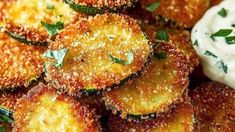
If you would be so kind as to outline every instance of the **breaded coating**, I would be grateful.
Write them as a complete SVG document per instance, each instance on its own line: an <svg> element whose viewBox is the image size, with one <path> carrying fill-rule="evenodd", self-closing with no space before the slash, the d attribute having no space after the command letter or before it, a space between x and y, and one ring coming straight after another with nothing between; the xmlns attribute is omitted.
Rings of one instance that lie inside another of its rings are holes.
<svg viewBox="0 0 235 132"><path fill-rule="evenodd" d="M35 131L33 132L52 131L63 131L86 132L96 132L100 130L99 125L95 116L92 111L89 110L86 106L82 105L78 102L77 102L75 98L68 96L64 93L58 92L52 87L48 85L39 84L39 86L35 87L25 96L20 99L17 103L15 107L14 119L13 128L13 132L28 132Z"/></svg>
<svg viewBox="0 0 235 132"><path fill-rule="evenodd" d="M179 51L174 45L168 44L162 44L159 49L157 47L154 54L155 56L152 61L145 73L139 77L138 77L132 82L122 86L109 92L104 93L104 99L107 106L109 108L115 113L120 112L123 118L128 117L136 117L141 116L141 118L146 118L142 115L148 115L154 113L159 113L169 109L170 106L178 101L181 97L188 85L188 75L189 71L188 64L185 57L182 52Z"/></svg>
<svg viewBox="0 0 235 132"><path fill-rule="evenodd" d="M106 108L103 99L102 101L102 96L100 93L99 95L95 95L83 97L78 99L78 101L85 105L89 106L89 108L95 110L96 114L101 116L105 114L106 114L107 110L106 112Z"/></svg>
<svg viewBox="0 0 235 132"><path fill-rule="evenodd" d="M47 76L47 80L52 82L57 88L61 88L68 92L69 94L74 95L78 94L80 90L92 90L90 89L101 90L106 88L115 87L123 83L137 75L145 66L147 64L152 52L152 48L139 26L135 20L125 15L111 14L104 14L102 15L97 15L94 17L90 17L87 19L80 19L77 23L69 25L60 33L58 35L55 41L50 44L48 52L59 52L59 50L68 50L64 58L61 68L52 64L46 67ZM52 60L49 58L48 63Z"/></svg>
<svg viewBox="0 0 235 132"><path fill-rule="evenodd" d="M5 89L13 88L23 86L27 87L30 83L32 81L40 77L43 72L43 66L44 60L41 56L46 49L46 47L39 47L29 46L16 41L16 40L11 39L8 35L4 33L0 33L0 85L0 90Z"/></svg>
<svg viewBox="0 0 235 132"><path fill-rule="evenodd" d="M191 28L202 16L206 10L207 9L208 9L210 2L210 0L142 0L140 1L141 3L143 8L147 9L152 6L151 5L155 4L159 4L159 6L155 8L151 9L152 16L155 18L156 16L160 16L164 18L166 21L170 20L174 22L179 26L187 28Z"/></svg>
<svg viewBox="0 0 235 132"><path fill-rule="evenodd" d="M224 85L216 82L209 82L211 83L207 83L200 86L191 93L192 103L194 105L196 113L196 119L197 123L196 127L196 131L205 132L233 132L235 129L235 90Z"/></svg>
<svg viewBox="0 0 235 132"><path fill-rule="evenodd" d="M100 8L108 8L112 9L117 8L124 6L132 6L133 3L137 1L135 0L106 0L108 1L104 0L65 0L67 1L74 2L76 4L82 5L95 7Z"/></svg>
<svg viewBox="0 0 235 132"><path fill-rule="evenodd" d="M113 115L110 118L108 123L109 129L110 131L115 132L192 132L194 127L194 116L193 107L187 102L183 102L185 103L180 103L177 105L171 110L158 116L156 119L152 119L147 121L142 120L137 122L129 121L126 120Z"/></svg>
<svg viewBox="0 0 235 132"><path fill-rule="evenodd" d="M154 42L154 44L161 42L163 40L158 40L157 34L160 32L165 32L166 34L167 32L168 40L164 40L173 44L183 52L187 59L190 66L190 74L194 69L194 68L198 66L199 64L199 57L196 53L192 45L192 44L190 36L190 32L186 30L178 29L166 28L161 26L157 26L152 24L147 24L143 23L142 25L143 29L146 33L149 38Z"/></svg>
<svg viewBox="0 0 235 132"><path fill-rule="evenodd" d="M10 91L6 92L3 92L5 91L0 92L0 107L13 111L15 111L14 107L18 99L19 99L27 92L23 91L18 90L19 91L8 92Z"/></svg>
<svg viewBox="0 0 235 132"><path fill-rule="evenodd" d="M190 37L190 32L186 30L169 30L168 32L169 36L169 40L175 45L183 52L187 59L189 63L190 67L190 72L192 72L196 66L197 67L199 64L199 57L196 53L192 46L192 43Z"/></svg>
<svg viewBox="0 0 235 132"><path fill-rule="evenodd" d="M25 0L11 0L13 1L8 1L8 5L4 10L4 20L6 23L6 31L19 40L22 41L26 42L30 44L45 44L48 42L50 37L48 32L41 22L43 22L54 25L58 22L63 23L64 26L70 23L75 21L78 17L78 13L74 11L66 4L61 0L29 0L31 1ZM55 28L55 26L51 26L51 28Z"/></svg>

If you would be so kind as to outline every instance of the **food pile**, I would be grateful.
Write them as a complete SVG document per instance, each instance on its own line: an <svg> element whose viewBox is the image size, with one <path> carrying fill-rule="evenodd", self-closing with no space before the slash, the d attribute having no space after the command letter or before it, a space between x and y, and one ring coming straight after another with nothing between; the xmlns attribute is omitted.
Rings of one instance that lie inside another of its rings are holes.
<svg viewBox="0 0 235 132"><path fill-rule="evenodd" d="M0 132L10 131L21 132L29 132L33 131L44 132L60 131L77 132L97 132L101 131L120 132L161 132L224 131L235 131L235 91L227 86L210 80L204 76L199 62L199 58L193 48L194 44L190 39L190 33L193 26L203 15L207 9L221 1L215 0L126 0L114 1L94 0L2 0L0 4L0 121Z"/></svg>

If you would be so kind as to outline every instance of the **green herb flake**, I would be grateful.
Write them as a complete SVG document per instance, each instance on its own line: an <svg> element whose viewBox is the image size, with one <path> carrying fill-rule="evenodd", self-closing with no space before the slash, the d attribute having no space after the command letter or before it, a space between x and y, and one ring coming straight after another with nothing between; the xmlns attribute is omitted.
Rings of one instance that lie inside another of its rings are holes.
<svg viewBox="0 0 235 132"><path fill-rule="evenodd" d="M154 12L160 5L160 3L159 2L155 2L151 4L146 7L146 10L150 12Z"/></svg>
<svg viewBox="0 0 235 132"><path fill-rule="evenodd" d="M5 123L13 123L14 121L14 119L13 118L3 114L0 114L0 121L4 122Z"/></svg>
<svg viewBox="0 0 235 132"><path fill-rule="evenodd" d="M230 25L235 28L235 24Z"/></svg>
<svg viewBox="0 0 235 132"><path fill-rule="evenodd" d="M52 10L55 9L55 6L51 4L48 4L47 7L48 10Z"/></svg>
<svg viewBox="0 0 235 132"><path fill-rule="evenodd" d="M50 50L46 51L43 55L43 57L51 58L56 60L56 63L54 65L60 69L62 68L64 59L66 55L67 51L68 53L68 48L64 48L60 50Z"/></svg>
<svg viewBox="0 0 235 132"><path fill-rule="evenodd" d="M226 37L230 34L231 34L233 30L231 29L221 29L215 33L212 34L211 37L214 41L215 37Z"/></svg>
<svg viewBox="0 0 235 132"><path fill-rule="evenodd" d="M227 44L231 45L234 44L235 44L235 36L229 36L231 37L226 37L225 39Z"/></svg>
<svg viewBox="0 0 235 132"><path fill-rule="evenodd" d="M206 55L211 56L215 58L218 58L216 55L211 52L207 50L203 53Z"/></svg>
<svg viewBox="0 0 235 132"><path fill-rule="evenodd" d="M48 32L50 36L54 36L54 35L58 34L58 32L64 28L64 23L60 21L59 21L54 24L49 24L43 21L41 21L41 25L45 28L46 28L46 29Z"/></svg>
<svg viewBox="0 0 235 132"><path fill-rule="evenodd" d="M227 10L223 8L217 13L222 17L226 17L227 15Z"/></svg>
<svg viewBox="0 0 235 132"><path fill-rule="evenodd" d="M128 65L132 63L134 58L133 51L132 49L127 55L127 61L120 59L122 58L117 58L113 56L110 54L108 54L108 56L112 62L124 65Z"/></svg>
<svg viewBox="0 0 235 132"><path fill-rule="evenodd" d="M4 126L0 126L0 132L6 132L6 130Z"/></svg>
<svg viewBox="0 0 235 132"><path fill-rule="evenodd" d="M157 52L159 53L154 53L154 55L158 60L162 60L167 58L167 54L163 52Z"/></svg>
<svg viewBox="0 0 235 132"><path fill-rule="evenodd" d="M193 44L193 45L198 47L198 40L196 40Z"/></svg>
<svg viewBox="0 0 235 132"><path fill-rule="evenodd" d="M215 64L217 65L219 69L222 69L226 74L228 69L228 68L226 64L225 65L223 61L219 61Z"/></svg>
<svg viewBox="0 0 235 132"><path fill-rule="evenodd" d="M169 39L168 33L165 31L159 31L158 33L157 31L156 38L159 40L168 41Z"/></svg>

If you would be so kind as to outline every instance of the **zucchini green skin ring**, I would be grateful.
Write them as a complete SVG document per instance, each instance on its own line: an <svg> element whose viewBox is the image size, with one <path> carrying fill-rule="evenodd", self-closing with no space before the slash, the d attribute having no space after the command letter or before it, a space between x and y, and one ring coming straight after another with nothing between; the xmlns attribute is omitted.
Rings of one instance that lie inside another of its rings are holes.
<svg viewBox="0 0 235 132"><path fill-rule="evenodd" d="M109 12L116 13L122 9L124 9L128 7L125 5L117 6L113 8L113 9L107 6L101 7L96 7L84 5L81 5L76 3L72 0L62 0L67 4L74 10L78 12L86 13L87 14L91 15L102 14L106 12L106 11ZM136 1L132 2L135 3L136 3Z"/></svg>
<svg viewBox="0 0 235 132"><path fill-rule="evenodd" d="M0 108L0 114L4 115L8 117L12 120L14 120L13 115L13 111L10 110L2 107L1 105Z"/></svg>
<svg viewBox="0 0 235 132"><path fill-rule="evenodd" d="M28 40L24 37L18 35L14 33L7 31L5 31L9 36L18 41L22 43L24 43L28 45L43 46L47 46L48 44L48 42L44 41L46 42L36 42Z"/></svg>
<svg viewBox="0 0 235 132"><path fill-rule="evenodd" d="M105 13L105 9L101 9L96 7L88 6L77 4L74 2L72 1L74 0L63 0L66 4L70 4L69 5L73 10L82 12L87 14L91 14L92 15Z"/></svg>

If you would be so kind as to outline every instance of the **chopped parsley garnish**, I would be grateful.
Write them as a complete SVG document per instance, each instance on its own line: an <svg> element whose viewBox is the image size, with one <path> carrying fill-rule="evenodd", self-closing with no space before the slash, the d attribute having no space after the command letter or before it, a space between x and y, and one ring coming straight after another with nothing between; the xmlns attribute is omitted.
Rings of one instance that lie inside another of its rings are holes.
<svg viewBox="0 0 235 132"><path fill-rule="evenodd" d="M167 58L167 54L163 52L158 52L160 53L154 53L154 56L159 60L166 59Z"/></svg>
<svg viewBox="0 0 235 132"><path fill-rule="evenodd" d="M215 37L226 37L231 34L233 30L231 29L221 29L215 33L214 32L211 36L212 40L215 40Z"/></svg>
<svg viewBox="0 0 235 132"><path fill-rule="evenodd" d="M217 13L222 17L226 17L227 15L227 10L223 8Z"/></svg>
<svg viewBox="0 0 235 132"><path fill-rule="evenodd" d="M62 48L64 49L56 50L50 50L46 51L43 55L43 57L51 58L56 60L56 63L54 65L60 69L62 68L64 59L67 52L68 52L68 48Z"/></svg>
<svg viewBox="0 0 235 132"><path fill-rule="evenodd" d="M64 28L64 23L60 21L59 21L54 24L49 24L43 21L41 21L41 25L45 28L46 28L46 29L48 32L50 36L54 36L55 35L61 30Z"/></svg>
<svg viewBox="0 0 235 132"><path fill-rule="evenodd" d="M122 58L117 58L113 56L110 54L108 54L108 56L112 62L124 65L128 65L132 63L134 58L133 51L132 49L128 54L127 52L127 60L126 61L121 59Z"/></svg>
<svg viewBox="0 0 235 132"><path fill-rule="evenodd" d="M157 32L156 37L159 41L160 40L168 41L169 39L168 33L165 31L159 31L160 32Z"/></svg>
<svg viewBox="0 0 235 132"><path fill-rule="evenodd" d="M235 24L230 25L233 27L235 27Z"/></svg>
<svg viewBox="0 0 235 132"><path fill-rule="evenodd" d="M159 2L155 2L151 4L146 7L146 10L150 12L153 12L159 7L160 3Z"/></svg>
<svg viewBox="0 0 235 132"><path fill-rule="evenodd" d="M235 36L230 36L225 38L227 44L232 45L230 44L235 44Z"/></svg>
<svg viewBox="0 0 235 132"><path fill-rule="evenodd" d="M217 58L217 56L211 52L207 50L203 53L206 55L211 56L215 58Z"/></svg>
<svg viewBox="0 0 235 132"><path fill-rule="evenodd" d="M222 67L222 69L226 74L227 72L228 68L226 64L225 65L223 61L218 61L216 64L220 70Z"/></svg>
<svg viewBox="0 0 235 132"><path fill-rule="evenodd" d="M198 46L198 40L196 40L193 44L194 46Z"/></svg>
<svg viewBox="0 0 235 132"><path fill-rule="evenodd" d="M48 10L52 10L55 9L55 6L51 4L48 4L47 7Z"/></svg>

